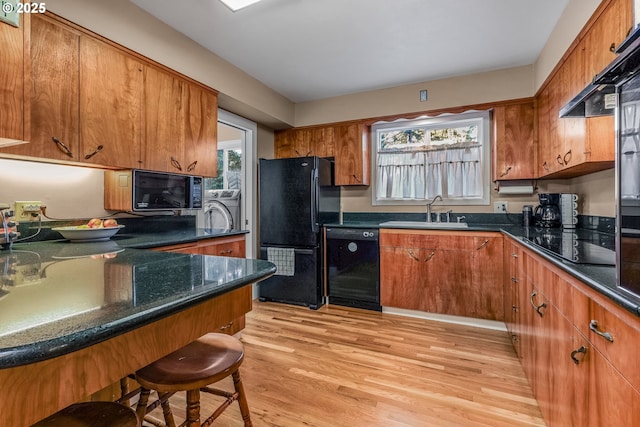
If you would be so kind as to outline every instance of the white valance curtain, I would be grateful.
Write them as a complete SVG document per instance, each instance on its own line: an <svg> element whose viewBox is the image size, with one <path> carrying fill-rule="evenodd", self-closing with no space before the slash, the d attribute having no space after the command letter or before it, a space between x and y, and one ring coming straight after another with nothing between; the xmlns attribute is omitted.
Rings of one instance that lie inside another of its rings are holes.
<svg viewBox="0 0 640 427"><path fill-rule="evenodd" d="M482 151L482 146L425 151L421 152L379 152L377 158L377 197L395 199L430 199L439 194L450 198L469 197L482 197L483 186L481 161Z"/></svg>

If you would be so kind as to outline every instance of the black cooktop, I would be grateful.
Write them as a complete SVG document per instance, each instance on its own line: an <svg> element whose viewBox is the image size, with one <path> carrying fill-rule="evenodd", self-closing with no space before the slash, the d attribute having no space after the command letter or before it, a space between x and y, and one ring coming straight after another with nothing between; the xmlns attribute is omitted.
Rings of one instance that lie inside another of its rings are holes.
<svg viewBox="0 0 640 427"><path fill-rule="evenodd" d="M601 233L589 230L582 230L574 229L570 230L558 228L556 229L551 228L547 229L543 228L532 227L527 229L523 238L539 247L573 263L581 264L609 265L614 266L616 262L615 249L615 236L604 233Z"/></svg>

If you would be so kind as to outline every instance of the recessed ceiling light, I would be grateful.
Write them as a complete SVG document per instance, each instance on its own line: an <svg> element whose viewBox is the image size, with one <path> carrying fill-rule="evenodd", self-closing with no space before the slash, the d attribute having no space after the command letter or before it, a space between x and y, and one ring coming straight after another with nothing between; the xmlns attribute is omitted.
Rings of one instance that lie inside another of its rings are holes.
<svg viewBox="0 0 640 427"><path fill-rule="evenodd" d="M222 2L234 12L238 10L258 2L262 0L221 0Z"/></svg>

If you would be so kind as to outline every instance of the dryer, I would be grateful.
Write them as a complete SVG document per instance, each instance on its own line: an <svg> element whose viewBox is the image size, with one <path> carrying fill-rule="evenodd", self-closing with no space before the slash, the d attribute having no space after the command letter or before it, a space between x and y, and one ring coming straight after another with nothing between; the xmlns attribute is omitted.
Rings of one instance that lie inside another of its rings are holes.
<svg viewBox="0 0 640 427"><path fill-rule="evenodd" d="M230 229L241 230L241 223L240 206L241 196L241 190L224 189L224 190L205 190L203 214L204 214L204 228L209 229Z"/></svg>

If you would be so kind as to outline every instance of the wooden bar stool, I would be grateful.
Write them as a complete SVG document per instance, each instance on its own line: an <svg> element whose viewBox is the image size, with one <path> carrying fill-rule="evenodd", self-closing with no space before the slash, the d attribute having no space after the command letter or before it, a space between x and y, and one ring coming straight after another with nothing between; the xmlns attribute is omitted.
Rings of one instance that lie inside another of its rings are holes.
<svg viewBox="0 0 640 427"><path fill-rule="evenodd" d="M92 401L74 404L48 417L32 426L33 427L139 427L140 423L134 410L126 406L113 402Z"/></svg>
<svg viewBox="0 0 640 427"><path fill-rule="evenodd" d="M137 381L142 387L137 407L138 415L141 419L158 405L162 405L164 417L167 427L174 427L175 423L168 401L169 397L177 392L186 391L186 408L187 420L180 426L191 427L209 426L234 401L238 401L245 427L252 427L249 409L238 369L244 360L244 345L234 336L217 333L210 333L137 371L135 375ZM200 391L224 397L225 401L204 422L200 421ZM209 386L231 375L233 379L235 391L230 392L210 387ZM157 390L159 398L154 404L147 406L150 390Z"/></svg>

